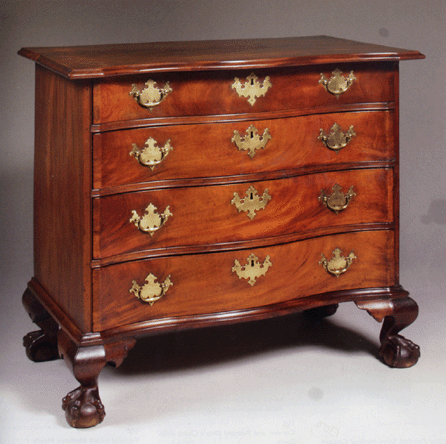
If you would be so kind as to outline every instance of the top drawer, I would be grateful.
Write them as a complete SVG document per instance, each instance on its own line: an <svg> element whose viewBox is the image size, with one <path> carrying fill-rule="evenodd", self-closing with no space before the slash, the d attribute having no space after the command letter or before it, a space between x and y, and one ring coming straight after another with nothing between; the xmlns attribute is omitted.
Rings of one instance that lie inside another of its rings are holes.
<svg viewBox="0 0 446 444"><path fill-rule="evenodd" d="M226 71L213 72L213 71L149 74L97 80L94 85L93 121L95 124L140 119L252 113L291 110L335 109L345 105L365 103L392 102L394 95L393 63L376 63L374 64L346 64L276 69Z"/></svg>

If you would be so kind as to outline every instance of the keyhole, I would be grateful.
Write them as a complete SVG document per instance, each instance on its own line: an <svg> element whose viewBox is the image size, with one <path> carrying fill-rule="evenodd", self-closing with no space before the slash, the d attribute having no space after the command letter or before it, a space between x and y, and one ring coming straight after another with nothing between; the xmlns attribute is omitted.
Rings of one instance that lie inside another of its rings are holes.
<svg viewBox="0 0 446 444"><path fill-rule="evenodd" d="M251 263L251 267L254 267L254 260L252 260Z"/></svg>
<svg viewBox="0 0 446 444"><path fill-rule="evenodd" d="M252 77L251 82L251 86L254 86L254 80Z"/></svg>
<svg viewBox="0 0 446 444"><path fill-rule="evenodd" d="M251 193L250 196L250 200L253 200L253 193Z"/></svg>
<svg viewBox="0 0 446 444"><path fill-rule="evenodd" d="M252 130L250 134L251 139L255 138L254 137L254 133Z"/></svg>

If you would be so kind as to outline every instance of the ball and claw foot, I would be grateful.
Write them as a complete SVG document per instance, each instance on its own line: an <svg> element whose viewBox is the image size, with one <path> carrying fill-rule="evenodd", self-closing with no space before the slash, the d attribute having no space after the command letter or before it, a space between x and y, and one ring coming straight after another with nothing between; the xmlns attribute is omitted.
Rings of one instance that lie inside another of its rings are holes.
<svg viewBox="0 0 446 444"><path fill-rule="evenodd" d="M391 367L398 368L408 368L416 364L420 356L420 347L404 337L400 335L396 335L385 339L382 343L379 354L384 363Z"/></svg>
<svg viewBox="0 0 446 444"><path fill-rule="evenodd" d="M32 361L37 362L42 362L54 360L59 359L57 344L57 338L48 335L42 330L37 330L39 331L34 331L27 334L23 337L23 344L26 349L26 354L28 358Z"/></svg>
<svg viewBox="0 0 446 444"><path fill-rule="evenodd" d="M66 419L69 425L76 428L87 428L95 426L103 421L105 415L105 411L99 396L98 387L84 387L80 386L66 395L62 401L62 408L65 412Z"/></svg>

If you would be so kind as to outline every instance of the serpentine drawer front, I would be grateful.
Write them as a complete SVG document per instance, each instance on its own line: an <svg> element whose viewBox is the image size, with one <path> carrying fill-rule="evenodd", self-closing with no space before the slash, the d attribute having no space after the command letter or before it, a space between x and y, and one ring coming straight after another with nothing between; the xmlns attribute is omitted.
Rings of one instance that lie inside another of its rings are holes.
<svg viewBox="0 0 446 444"><path fill-rule="evenodd" d="M213 72L207 71L196 73L165 73L98 80L94 83L93 116L94 123L119 122L125 120L222 114L265 112L284 110L292 110L313 109L323 107L338 109L340 104L373 103L391 102L394 95L394 75L392 65L383 63L365 64L343 64L341 73L338 65L325 65L283 69L236 70ZM144 92L154 100L144 100ZM329 82L326 87L324 81Z"/></svg>
<svg viewBox="0 0 446 444"><path fill-rule="evenodd" d="M393 126L394 118L393 111L378 111L318 114L305 116L224 123L212 123L205 125L172 125L127 130L103 132L93 135L94 155L94 188L109 193L118 191L108 188L121 187L121 192L139 183L139 188L151 186L151 182L160 180L187 179L195 180L199 177L215 177L239 175L254 175L260 172L278 173L284 169L332 168L336 165L366 163L373 161L386 161L396 158ZM343 139L344 147L338 148L331 139Z"/></svg>
<svg viewBox="0 0 446 444"><path fill-rule="evenodd" d="M119 194L93 199L94 219L93 256L98 259L130 252L154 249L248 241L265 238L279 238L290 234L307 236L314 232L347 230L352 225L378 223L389 224L393 222L392 169L368 169L319 173L266 181L199 187L183 187ZM340 187L336 194L342 202L340 209L334 205L336 185Z"/></svg>
<svg viewBox="0 0 446 444"><path fill-rule="evenodd" d="M62 404L68 423L74 427L91 427L101 422L105 415L97 384L99 373L107 362L119 366L139 336L186 328L202 328L304 311L318 318L335 313L338 303L352 301L382 323L380 357L390 367L411 367L420 357L419 347L398 333L416 319L419 308L399 283L398 61L425 57L418 52L320 36L278 39L115 45L62 48L24 48L18 53L36 62L34 250L34 274L23 296L24 307L41 330L27 334L24 339L28 357L36 362L63 357L81 385L65 397Z"/></svg>

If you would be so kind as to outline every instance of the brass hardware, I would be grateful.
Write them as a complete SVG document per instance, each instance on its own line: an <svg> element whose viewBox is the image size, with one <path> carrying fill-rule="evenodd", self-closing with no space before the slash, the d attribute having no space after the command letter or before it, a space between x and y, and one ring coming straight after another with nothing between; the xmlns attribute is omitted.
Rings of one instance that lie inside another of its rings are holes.
<svg viewBox="0 0 446 444"><path fill-rule="evenodd" d="M356 194L353 189L352 185L345 196L341 191L342 187L336 183L332 189L334 191L331 195L327 196L324 190L321 190L321 194L318 199L320 201L328 208L335 212L337 214L341 211L347 208L350 201Z"/></svg>
<svg viewBox="0 0 446 444"><path fill-rule="evenodd" d="M151 202L148 207L145 209L145 213L141 218L134 209L132 212L132 216L129 222L133 223L139 230L145 233L149 233L151 237L152 235L164 225L168 218L173 215L170 211L168 205L162 214L158 214L157 209Z"/></svg>
<svg viewBox="0 0 446 444"><path fill-rule="evenodd" d="M158 279L151 272L145 279L146 283L140 287L134 279L132 282L132 288L128 291L134 293L137 298L142 301L148 303L152 306L153 304L164 296L168 290L170 286L174 286L170 279L170 275L169 274L163 283L154 282Z"/></svg>
<svg viewBox="0 0 446 444"><path fill-rule="evenodd" d="M258 77L252 73L246 79L246 81L243 85L237 77L236 77L231 87L236 90L237 94L241 97L249 98L248 102L253 106L257 98L261 96L265 96L267 90L273 85L270 81L270 77L266 76L262 84L258 81Z"/></svg>
<svg viewBox="0 0 446 444"><path fill-rule="evenodd" d="M243 137L241 137L238 131L234 129L234 135L231 140L237 147L240 151L244 150L249 152L247 153L252 159L255 155L257 149L264 149L269 141L272 137L269 133L269 129L267 128L264 130L263 135L259 135L257 129L252 124L246 131L246 135Z"/></svg>
<svg viewBox="0 0 446 444"><path fill-rule="evenodd" d="M352 251L347 257L341 256L342 251L337 247L333 252L333 257L329 262L322 253L322 258L319 264L322 265L325 270L338 278L341 274L345 273L352 263L353 259L358 259Z"/></svg>
<svg viewBox="0 0 446 444"><path fill-rule="evenodd" d="M321 140L326 147L333 150L337 153L349 143L352 137L357 136L352 125L346 133L342 132L341 126L336 123L331 127L329 134L327 136L322 128L320 130L320 135L318 136L318 140Z"/></svg>
<svg viewBox="0 0 446 444"><path fill-rule="evenodd" d="M248 279L248 283L252 286L256 283L256 278L260 277L265 275L267 271L272 265L270 260L270 256L267 255L262 265L259 262L259 258L252 253L247 259L246 265L242 266L236 258L235 263L231 271L234 272L238 275L239 279Z"/></svg>
<svg viewBox="0 0 446 444"><path fill-rule="evenodd" d="M350 72L347 78L346 78L341 75L343 72L337 69L332 72L332 77L329 79L326 78L322 72L321 74L321 78L319 81L326 90L337 97L349 89L354 80L356 80L355 75L354 77L353 71Z"/></svg>
<svg viewBox="0 0 446 444"><path fill-rule="evenodd" d="M140 150L135 143L132 144L133 148L129 155L134 156L137 161L142 165L149 167L153 171L156 165L160 164L173 148L170 144L170 138L163 147L157 147L157 141L151 137L145 142L144 148Z"/></svg>
<svg viewBox="0 0 446 444"><path fill-rule="evenodd" d="M256 215L255 211L257 211L265 208L267 204L271 199L267 189L266 188L262 196L263 197L258 196L257 190L251 185L246 192L246 198L241 199L239 195L235 191L231 204L235 206L240 213L242 211L247 212L247 216L252 220Z"/></svg>
<svg viewBox="0 0 446 444"><path fill-rule="evenodd" d="M145 88L141 91L139 91L136 85L132 83L132 89L129 94L129 95L134 97L138 104L142 106L142 107L151 108L160 104L172 90L168 82L166 82L163 88L159 88L155 86L157 82L150 79L145 83Z"/></svg>

